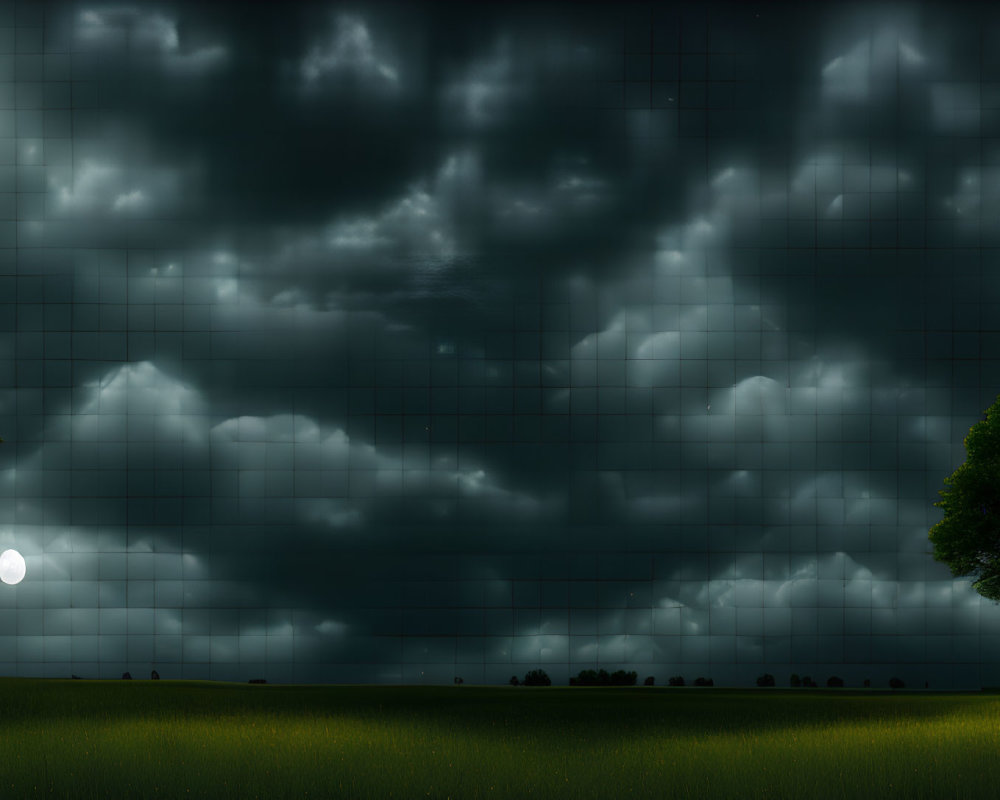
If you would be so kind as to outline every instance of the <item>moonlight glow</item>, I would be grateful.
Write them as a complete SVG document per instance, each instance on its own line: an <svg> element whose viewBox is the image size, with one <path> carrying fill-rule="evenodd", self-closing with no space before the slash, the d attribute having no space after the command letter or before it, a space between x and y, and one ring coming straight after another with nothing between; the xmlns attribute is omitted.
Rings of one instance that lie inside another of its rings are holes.
<svg viewBox="0 0 1000 800"><path fill-rule="evenodd" d="M7 549L0 556L0 580L9 585L15 585L22 581L26 572L25 560L19 552L12 549Z"/></svg>

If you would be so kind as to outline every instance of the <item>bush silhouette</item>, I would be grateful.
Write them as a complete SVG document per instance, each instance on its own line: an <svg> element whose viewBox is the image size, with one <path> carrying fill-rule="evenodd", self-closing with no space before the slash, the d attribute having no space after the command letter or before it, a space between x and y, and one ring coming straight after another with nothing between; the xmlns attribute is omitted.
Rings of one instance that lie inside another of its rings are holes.
<svg viewBox="0 0 1000 800"><path fill-rule="evenodd" d="M894 676L895 677L890 678L889 684L890 688L895 689L900 689L905 688L905 682L899 678Z"/></svg>
<svg viewBox="0 0 1000 800"><path fill-rule="evenodd" d="M841 688L845 685L843 679L838 676L832 676L828 678L826 686L829 688Z"/></svg>
<svg viewBox="0 0 1000 800"><path fill-rule="evenodd" d="M756 680L757 687L775 687L775 679L773 675L766 673L765 674L758 676Z"/></svg>
<svg viewBox="0 0 1000 800"><path fill-rule="evenodd" d="M512 686L518 686L520 685L520 681L516 675L512 676L511 677L509 683Z"/></svg>
<svg viewBox="0 0 1000 800"><path fill-rule="evenodd" d="M802 683L801 679L799 675L794 672L790 677L790 687L801 687Z"/></svg>
<svg viewBox="0 0 1000 800"><path fill-rule="evenodd" d="M644 681L644 686L655 686L655 676L647 676Z"/></svg>
<svg viewBox="0 0 1000 800"><path fill-rule="evenodd" d="M543 669L536 669L528 672L525 676L523 681L523 685L528 686L551 686L551 679Z"/></svg>
<svg viewBox="0 0 1000 800"><path fill-rule="evenodd" d="M700 676L695 679L694 684L696 686L714 686L714 681L710 678L705 678Z"/></svg>
<svg viewBox="0 0 1000 800"><path fill-rule="evenodd" d="M674 687L681 687L685 686L685 680L683 676L677 675L678 676L673 676L668 679L668 685Z"/></svg>
<svg viewBox="0 0 1000 800"><path fill-rule="evenodd" d="M802 677L802 686L810 688L816 688L817 684L810 676L807 675Z"/></svg>

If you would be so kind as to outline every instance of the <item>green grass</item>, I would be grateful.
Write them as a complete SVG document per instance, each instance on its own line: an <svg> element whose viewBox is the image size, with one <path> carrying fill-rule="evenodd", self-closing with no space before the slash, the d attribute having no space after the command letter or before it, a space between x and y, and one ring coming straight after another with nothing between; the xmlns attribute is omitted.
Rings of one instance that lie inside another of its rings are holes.
<svg viewBox="0 0 1000 800"><path fill-rule="evenodd" d="M0 796L114 797L587 798L645 797L654 798L942 798L993 795L1000 784L1000 696L985 694L892 694L810 691L679 690L663 688L594 688L261 686L164 681L104 682L0 679Z"/></svg>

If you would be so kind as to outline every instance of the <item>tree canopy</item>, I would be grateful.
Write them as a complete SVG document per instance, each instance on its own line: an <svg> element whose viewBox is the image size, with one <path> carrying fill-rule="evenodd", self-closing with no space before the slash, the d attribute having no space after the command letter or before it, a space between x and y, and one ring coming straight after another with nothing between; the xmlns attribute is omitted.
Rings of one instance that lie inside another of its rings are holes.
<svg viewBox="0 0 1000 800"><path fill-rule="evenodd" d="M966 461L945 480L945 488L940 491L941 499L934 504L945 512L943 518L931 528L929 535L935 559L948 565L954 576L972 577L975 590L989 599L1000 602L1000 397L986 411L986 418L973 425L965 439Z"/></svg>

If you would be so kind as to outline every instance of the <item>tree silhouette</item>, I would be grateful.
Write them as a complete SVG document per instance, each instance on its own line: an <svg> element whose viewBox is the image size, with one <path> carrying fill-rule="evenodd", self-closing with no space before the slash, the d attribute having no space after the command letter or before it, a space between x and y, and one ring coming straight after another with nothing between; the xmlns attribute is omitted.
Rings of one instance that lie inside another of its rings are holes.
<svg viewBox="0 0 1000 800"><path fill-rule="evenodd" d="M635 686L639 674L635 671L618 670L609 674L604 668L597 671L590 669L581 671L576 677L570 677L570 686ZM646 685L653 685L648 678Z"/></svg>
<svg viewBox="0 0 1000 800"><path fill-rule="evenodd" d="M528 672L521 683L526 686L551 686L551 679L543 669L536 669Z"/></svg>

